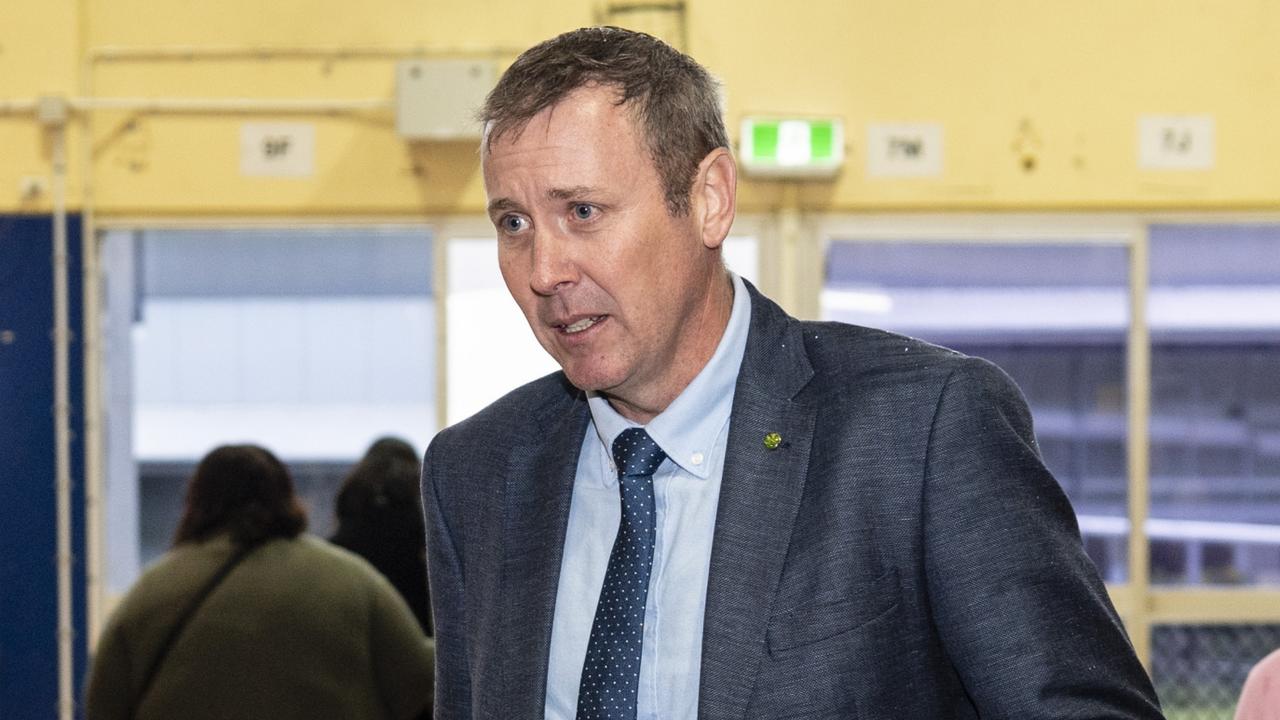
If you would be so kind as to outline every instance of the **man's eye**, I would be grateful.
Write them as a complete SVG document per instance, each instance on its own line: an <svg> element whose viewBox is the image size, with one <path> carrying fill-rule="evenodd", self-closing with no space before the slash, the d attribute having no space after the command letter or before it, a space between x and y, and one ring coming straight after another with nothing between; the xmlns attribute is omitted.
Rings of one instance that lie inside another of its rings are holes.
<svg viewBox="0 0 1280 720"><path fill-rule="evenodd" d="M527 222L523 217L516 215L506 215L500 221L500 226L505 232L512 233L519 232L527 227Z"/></svg>
<svg viewBox="0 0 1280 720"><path fill-rule="evenodd" d="M596 212L596 208L590 204L580 203L574 205L572 209L573 214L577 219L584 220L592 218Z"/></svg>

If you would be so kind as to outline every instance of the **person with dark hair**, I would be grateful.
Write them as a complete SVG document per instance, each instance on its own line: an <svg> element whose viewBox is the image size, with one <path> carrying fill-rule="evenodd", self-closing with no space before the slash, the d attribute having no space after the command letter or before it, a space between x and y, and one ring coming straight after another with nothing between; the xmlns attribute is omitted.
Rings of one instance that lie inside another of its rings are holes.
<svg viewBox="0 0 1280 720"><path fill-rule="evenodd" d="M274 537L293 538L307 528L306 514L294 493L291 477L283 464L265 448L247 445L220 447L209 453L199 464L188 487L183 513L175 533L174 546L201 542L225 532L234 545L242 547L252 546Z"/></svg>
<svg viewBox="0 0 1280 720"><path fill-rule="evenodd" d="M363 557L385 576L406 600L427 636L432 635L425 555L422 507L419 487L421 464L418 454L410 444L395 437L383 437L374 442L344 480L336 500L338 528L330 541Z"/></svg>
<svg viewBox="0 0 1280 720"><path fill-rule="evenodd" d="M114 612L99 639L85 695L88 720L258 720L282 720L338 717L365 720L406 720L427 716L432 700L433 649L395 589L365 561L318 538L303 534L307 521L287 469L271 452L251 444L217 447L198 463L187 490L186 503L172 549L145 572Z"/></svg>
<svg viewBox="0 0 1280 720"><path fill-rule="evenodd" d="M483 108L482 172L504 281L537 338L562 370L526 385L432 439L422 481L437 648L437 718L680 719L870 718L1160 718L1159 702L1083 545L1067 498L1040 459L1026 403L1010 378L990 363L891 333L848 325L797 321L723 265L721 248L735 217L737 176L712 77L691 58L644 33L598 26L569 32L527 50L505 71Z"/></svg>

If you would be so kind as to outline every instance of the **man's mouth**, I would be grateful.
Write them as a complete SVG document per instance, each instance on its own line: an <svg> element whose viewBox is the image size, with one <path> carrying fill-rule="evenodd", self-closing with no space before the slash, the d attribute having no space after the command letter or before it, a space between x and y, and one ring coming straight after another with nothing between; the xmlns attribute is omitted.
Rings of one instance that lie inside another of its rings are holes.
<svg viewBox="0 0 1280 720"><path fill-rule="evenodd" d="M570 324L557 326L560 331L566 334L574 334L579 333L593 326L607 316L599 315L583 318Z"/></svg>

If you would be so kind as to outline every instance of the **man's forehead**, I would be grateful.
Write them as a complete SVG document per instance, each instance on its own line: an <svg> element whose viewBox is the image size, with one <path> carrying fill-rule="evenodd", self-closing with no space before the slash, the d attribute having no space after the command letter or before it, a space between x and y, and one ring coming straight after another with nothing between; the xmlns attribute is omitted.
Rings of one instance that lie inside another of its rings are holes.
<svg viewBox="0 0 1280 720"><path fill-rule="evenodd" d="M530 117L505 119L500 118L487 120L482 129L481 151L483 157L497 142L516 144L526 132L550 132L553 122L567 114L585 121L594 120L601 124L613 124L622 118L634 129L638 129L635 114L632 110L633 103L623 101L623 89L618 85L597 83L592 81L571 90Z"/></svg>

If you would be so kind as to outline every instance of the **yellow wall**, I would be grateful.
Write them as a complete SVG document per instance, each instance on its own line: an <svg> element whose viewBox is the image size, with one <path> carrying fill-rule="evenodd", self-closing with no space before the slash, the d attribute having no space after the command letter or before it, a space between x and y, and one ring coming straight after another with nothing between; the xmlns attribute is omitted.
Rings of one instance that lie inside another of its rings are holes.
<svg viewBox="0 0 1280 720"><path fill-rule="evenodd" d="M1280 4L1270 0L1117 0L1105 4L1062 0L818 0L783 3L763 0L689 0L685 26L689 51L726 82L731 133L744 113L839 115L846 123L848 162L837 181L805 182L798 197L808 210L1114 208L1274 209L1280 206L1280 46ZM394 57L111 59L109 48L329 48L487 52L504 65L519 48L602 16L594 0L449 2L442 0L301 0L189 2L150 0L6 0L0 14L0 103L50 94L120 98L389 99ZM396 136L390 111L366 111L355 116L279 118L317 124L316 174L308 179L248 178L239 175L239 124L276 118L256 115L146 114L93 111L92 207L101 215L301 215L474 213L483 205L472 143L407 143ZM1217 165L1209 171L1144 171L1137 169L1137 118L1144 114L1210 114L1216 118ZM939 122L946 130L945 170L935 179L868 179L864 170L867 125L893 122ZM44 209L48 198L22 202L17 191L23 176L50 176L46 135L28 115L0 112L0 212ZM744 210L769 210L784 196L779 181L747 181L742 188ZM84 147L72 133L72 206L80 203L79 165ZM1035 171L1022 170L1026 153L1035 155Z"/></svg>
<svg viewBox="0 0 1280 720"><path fill-rule="evenodd" d="M0 107L8 100L30 100L41 94L70 96L75 93L77 52L77 18L74 3L70 0L3 0L0 4ZM0 113L0 212L32 212L44 209L48 205L39 198L24 200L18 191L23 178L39 179L47 184L50 174L48 136L30 115Z"/></svg>

